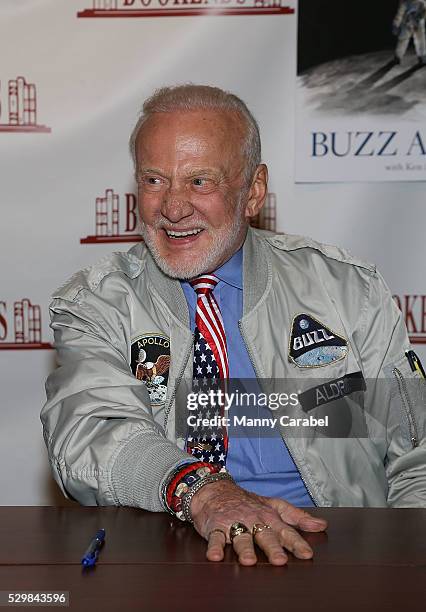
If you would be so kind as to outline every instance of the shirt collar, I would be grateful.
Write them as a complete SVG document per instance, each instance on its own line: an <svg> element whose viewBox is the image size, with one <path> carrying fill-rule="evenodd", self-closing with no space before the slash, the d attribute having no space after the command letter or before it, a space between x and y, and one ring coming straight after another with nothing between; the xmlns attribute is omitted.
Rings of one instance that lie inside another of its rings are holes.
<svg viewBox="0 0 426 612"><path fill-rule="evenodd" d="M219 280L238 289L242 290L243 288L242 274L243 266L243 248L241 247L229 260L214 272ZM192 287L188 281L180 281L183 288Z"/></svg>
<svg viewBox="0 0 426 612"><path fill-rule="evenodd" d="M235 287L241 290L243 289L242 273L243 255L242 246L229 260L214 272L220 281Z"/></svg>

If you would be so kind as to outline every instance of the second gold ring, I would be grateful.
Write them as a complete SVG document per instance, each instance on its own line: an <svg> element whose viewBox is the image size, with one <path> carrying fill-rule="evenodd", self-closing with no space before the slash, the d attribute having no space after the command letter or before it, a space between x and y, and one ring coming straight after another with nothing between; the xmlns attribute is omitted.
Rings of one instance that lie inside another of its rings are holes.
<svg viewBox="0 0 426 612"><path fill-rule="evenodd" d="M265 530L270 530L271 528L271 526L267 524L257 523L255 523L252 528L252 534L254 538L258 533L259 533Z"/></svg>

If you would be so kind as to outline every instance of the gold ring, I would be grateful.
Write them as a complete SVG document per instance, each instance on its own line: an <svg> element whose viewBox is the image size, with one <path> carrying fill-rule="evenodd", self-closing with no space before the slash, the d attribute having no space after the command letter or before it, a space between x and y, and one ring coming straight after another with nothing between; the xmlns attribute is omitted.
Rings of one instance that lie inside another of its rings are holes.
<svg viewBox="0 0 426 612"><path fill-rule="evenodd" d="M222 530L218 528L214 528L216 529L211 530L209 534L208 535L208 540L210 540L211 535L216 532L221 533L224 537L226 543L226 533Z"/></svg>
<svg viewBox="0 0 426 612"><path fill-rule="evenodd" d="M271 526L267 524L257 523L255 523L252 528L252 532L253 538L259 533L265 530L267 530L271 529Z"/></svg>
<svg viewBox="0 0 426 612"><path fill-rule="evenodd" d="M249 530L245 524L239 522L235 522L230 526L229 536L231 543L232 543L234 539L238 536L249 532Z"/></svg>

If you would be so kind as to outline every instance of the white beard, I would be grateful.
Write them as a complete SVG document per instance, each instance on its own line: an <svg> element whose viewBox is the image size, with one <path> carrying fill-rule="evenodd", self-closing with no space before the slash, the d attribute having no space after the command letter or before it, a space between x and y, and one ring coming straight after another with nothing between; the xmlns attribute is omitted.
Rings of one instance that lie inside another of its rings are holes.
<svg viewBox="0 0 426 612"><path fill-rule="evenodd" d="M150 252L159 268L168 276L175 279L188 280L209 272L212 272L220 266L225 253L230 253L229 257L239 249L240 245L239 238L242 233L242 229L247 223L241 213L241 200L236 209L234 219L232 223L227 229L215 232L213 241L208 252L200 252L196 260L171 264L162 257L157 246L157 241L156 228L148 227L142 222L140 224L140 230L143 238ZM203 231L209 231L207 228Z"/></svg>

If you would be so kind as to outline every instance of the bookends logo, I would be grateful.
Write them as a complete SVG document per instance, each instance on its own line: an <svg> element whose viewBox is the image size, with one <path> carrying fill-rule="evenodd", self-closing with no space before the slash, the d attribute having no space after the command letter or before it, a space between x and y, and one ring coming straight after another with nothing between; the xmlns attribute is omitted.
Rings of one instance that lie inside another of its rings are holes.
<svg viewBox="0 0 426 612"><path fill-rule="evenodd" d="M398 307L401 311L403 315L411 344L426 344L426 295L394 295L393 297Z"/></svg>
<svg viewBox="0 0 426 612"><path fill-rule="evenodd" d="M133 193L126 193L121 197L111 188L107 188L104 195L95 198L95 233L79 239L81 244L98 244L124 242L141 242L141 236L137 231L138 226L137 209L137 196ZM264 206L258 215L252 219L251 226L260 229L276 231L276 221L277 211L276 194L269 192Z"/></svg>
<svg viewBox="0 0 426 612"><path fill-rule="evenodd" d="M42 341L41 318L41 310L40 306L31 304L29 299L25 298L19 301L15 301L13 305L13 319L9 314L6 301L0 301L0 350L37 349L52 349L53 345ZM7 341L12 334L13 340Z"/></svg>
<svg viewBox="0 0 426 612"><path fill-rule="evenodd" d="M250 225L255 228L272 231L275 232L277 224L277 199L275 193L268 193L265 203L258 215L257 215L251 219Z"/></svg>
<svg viewBox="0 0 426 612"><path fill-rule="evenodd" d="M92 6L76 13L78 18L112 18L189 16L208 15L283 15L294 14L295 10L293 6L282 5L280 0L92 0Z"/></svg>
<svg viewBox="0 0 426 612"><path fill-rule="evenodd" d="M36 86L32 83L27 83L24 77L19 76L14 80L9 80L8 85L8 117L6 123L3 118L5 114L4 107L0 106L0 132L28 132L51 133L51 128L37 123L37 107Z"/></svg>
<svg viewBox="0 0 426 612"><path fill-rule="evenodd" d="M89 235L79 240L81 244L105 243L110 242L139 242L141 237L137 230L138 223L136 210L137 206L136 194L132 193L125 193L122 202L122 204L124 199L124 205L120 206L120 196L110 188L105 190L105 196L96 197L95 202L95 234Z"/></svg>

